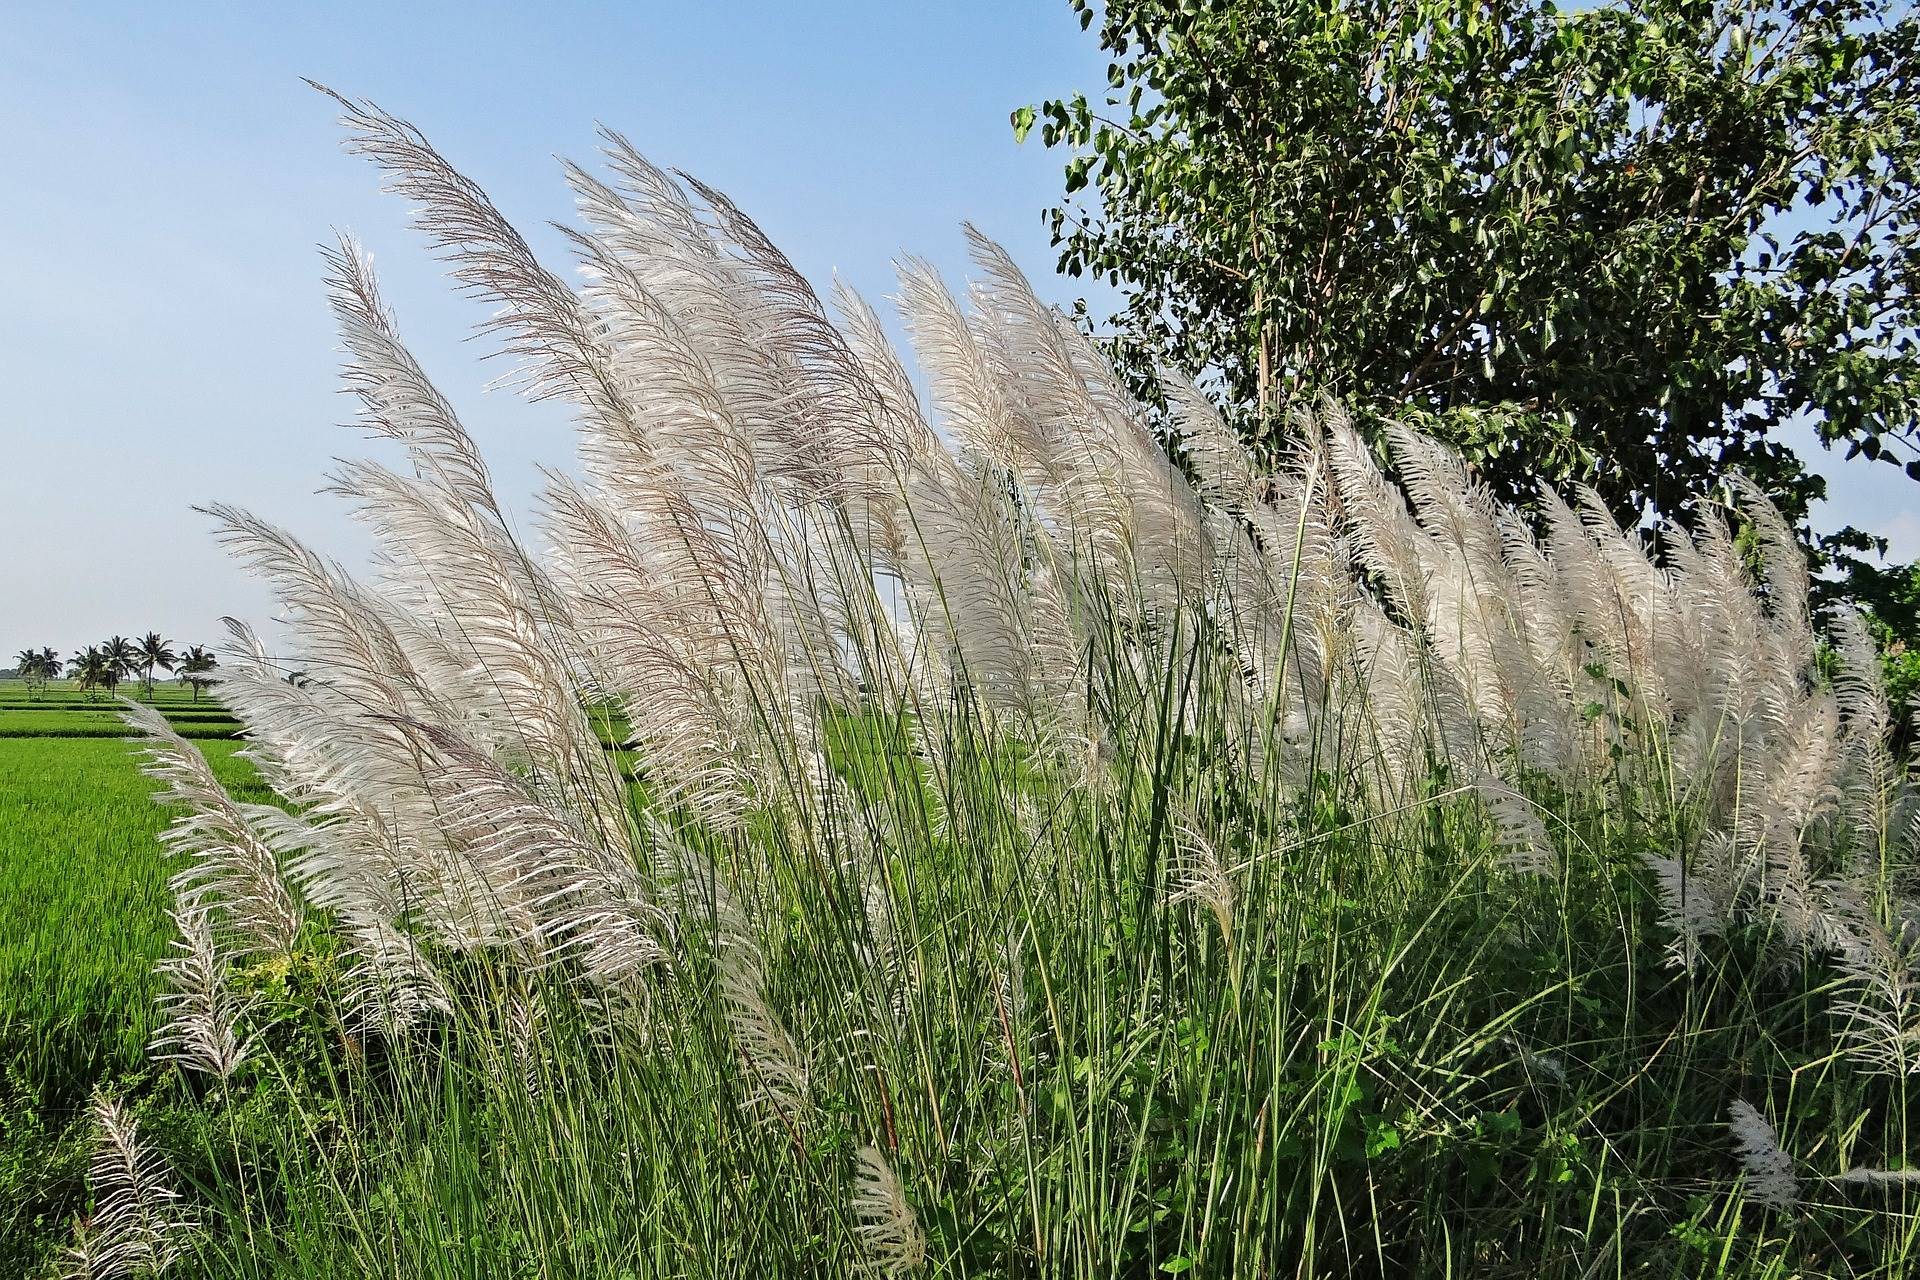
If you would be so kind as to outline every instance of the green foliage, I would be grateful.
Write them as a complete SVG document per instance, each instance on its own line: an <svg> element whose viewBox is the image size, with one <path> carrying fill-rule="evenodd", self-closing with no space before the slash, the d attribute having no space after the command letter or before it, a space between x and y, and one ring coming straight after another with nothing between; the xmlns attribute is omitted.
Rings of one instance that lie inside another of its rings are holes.
<svg viewBox="0 0 1920 1280"><path fill-rule="evenodd" d="M1062 269L1127 287L1113 351L1143 391L1161 364L1210 380L1250 441L1275 441L1286 405L1325 391L1365 414L1392 412L1455 444L1500 491L1526 500L1537 481L1591 480L1620 514L1672 513L1729 467L1744 468L1795 519L1823 489L1779 439L1782 424L1810 418L1826 442L1920 475L1915 433L1920 375L1910 277L1918 266L1916 17L1890 0L1647 0L1562 10L1543 0L1494 8L1419 0L1111 0L1099 15L1099 41L1112 60L1104 106L1076 96L1014 111L1013 131L1068 150L1065 204L1049 213ZM1863 550L1871 540L1849 529L1827 540L1829 551ZM1095 20L1092 0L1072 0L1085 26Z"/></svg>
<svg viewBox="0 0 1920 1280"><path fill-rule="evenodd" d="M1882 652L1889 701L1903 717L1915 710L1915 699L1920 697L1920 562L1883 569L1863 563L1855 566L1852 577L1853 593L1868 615L1870 625Z"/></svg>

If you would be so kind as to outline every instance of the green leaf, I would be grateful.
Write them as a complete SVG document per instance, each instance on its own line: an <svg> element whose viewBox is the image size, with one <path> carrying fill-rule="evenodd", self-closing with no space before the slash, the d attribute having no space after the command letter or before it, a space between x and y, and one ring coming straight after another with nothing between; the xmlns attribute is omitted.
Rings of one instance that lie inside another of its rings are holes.
<svg viewBox="0 0 1920 1280"><path fill-rule="evenodd" d="M1030 105L1017 108L1011 114L1010 119L1016 144L1023 143L1035 122L1037 111Z"/></svg>

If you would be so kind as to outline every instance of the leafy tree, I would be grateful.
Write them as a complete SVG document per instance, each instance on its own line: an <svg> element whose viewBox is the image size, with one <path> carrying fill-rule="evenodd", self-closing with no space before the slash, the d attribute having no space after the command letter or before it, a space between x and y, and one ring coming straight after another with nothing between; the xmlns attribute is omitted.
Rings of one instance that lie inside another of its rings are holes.
<svg viewBox="0 0 1920 1280"><path fill-rule="evenodd" d="M110 689L122 681L131 678L140 668L141 661L138 648L126 637L114 635L101 648L104 658L113 669L114 679Z"/></svg>
<svg viewBox="0 0 1920 1280"><path fill-rule="evenodd" d="M148 701L153 699L153 678L156 668L169 672L173 671L178 660L178 656L167 641L162 638L159 633L150 631L136 645L139 665L143 675Z"/></svg>
<svg viewBox="0 0 1920 1280"><path fill-rule="evenodd" d="M16 656L16 670L30 692L37 690L47 677L42 668L42 660L39 652L30 648L20 651Z"/></svg>
<svg viewBox="0 0 1920 1280"><path fill-rule="evenodd" d="M180 675L193 688L193 700L197 702L203 688L213 680L211 674L218 666L216 655L202 646L196 644L188 648L179 660L177 668Z"/></svg>
<svg viewBox="0 0 1920 1280"><path fill-rule="evenodd" d="M1325 391L1339 396L1366 421L1391 410L1454 442L1496 490L1525 499L1536 480L1589 479L1621 516L1673 512L1727 466L1741 467L1798 518L1823 488L1782 442L1781 427L1807 420L1827 444L1920 474L1920 367L1911 281L1920 268L1915 176L1920 164L1919 20L1889 0L1621 0L1567 13L1542 0L1494 6L1422 0L1108 0L1097 33L1112 62L1104 106L1076 96L1014 111L1013 128L1068 150L1065 203L1048 214L1063 270L1127 286L1114 351L1140 391L1162 365L1203 377L1252 442L1275 441L1286 405ZM1850 569L1873 541L1851 528L1824 540ZM1096 19L1092 0L1071 0L1085 27Z"/></svg>
<svg viewBox="0 0 1920 1280"><path fill-rule="evenodd" d="M68 661L68 671L70 676L77 680L81 688L90 692L104 687L110 694L121 680L121 672L104 649L99 646L90 646Z"/></svg>

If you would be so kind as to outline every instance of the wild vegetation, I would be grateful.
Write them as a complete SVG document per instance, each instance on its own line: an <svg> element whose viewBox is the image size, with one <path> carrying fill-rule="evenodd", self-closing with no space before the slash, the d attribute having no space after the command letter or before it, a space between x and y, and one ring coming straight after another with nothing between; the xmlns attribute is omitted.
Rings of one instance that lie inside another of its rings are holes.
<svg viewBox="0 0 1920 1280"><path fill-rule="evenodd" d="M91 1201L61 1264L90 1275L345 1276L1909 1274L1920 1251L1920 1181L1909 1138L1920 1062L1913 784L1860 620L1809 612L1807 563L1787 521L1741 476L1662 531L1660 558L1592 492L1542 492L1538 531L1443 446L1400 427L1381 458L1332 401L1295 414L1282 450L1256 464L1199 393L1170 379L1171 454L1100 354L981 236L964 304L921 262L902 263L898 304L932 395L926 408L874 310L843 287L829 311L760 229L721 194L607 136L605 179L571 165L581 286L569 287L411 125L342 99L351 150L374 160L489 319L530 395L568 402L579 424L579 477L554 471L541 498L543 551L522 545L456 412L408 351L356 245L329 254L330 289L365 427L405 451L406 469L349 461L331 479L380 541L379 576L364 583L254 514L211 506L219 538L274 588L296 646L280 663L239 622L217 685L278 805L231 792L211 758L151 707L124 704L167 805L173 903L148 1079L94 1102Z"/></svg>

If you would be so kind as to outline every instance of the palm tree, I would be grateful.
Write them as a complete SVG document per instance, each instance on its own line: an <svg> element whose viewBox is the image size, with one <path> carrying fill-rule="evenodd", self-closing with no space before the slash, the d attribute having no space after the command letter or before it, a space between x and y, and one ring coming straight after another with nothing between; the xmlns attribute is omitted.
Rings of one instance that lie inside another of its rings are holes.
<svg viewBox="0 0 1920 1280"><path fill-rule="evenodd" d="M109 690L141 669L139 651L133 643L124 636L114 635L102 647L102 654L114 669L114 678Z"/></svg>
<svg viewBox="0 0 1920 1280"><path fill-rule="evenodd" d="M19 674L30 690L42 689L49 680L58 678L61 672L61 665L57 653L51 648L36 649L28 648L19 653L16 660Z"/></svg>
<svg viewBox="0 0 1920 1280"><path fill-rule="evenodd" d="M148 701L153 701L153 676L156 668L170 672L174 670L178 657L168 642L156 632L150 631L136 645L137 660L143 673Z"/></svg>
<svg viewBox="0 0 1920 1280"><path fill-rule="evenodd" d="M178 661L177 671L193 690L194 702L198 700L202 688L211 681L210 673L218 666L215 654L200 645L193 645L188 648Z"/></svg>
<svg viewBox="0 0 1920 1280"><path fill-rule="evenodd" d="M79 681L82 688L90 691L104 685L110 692L119 682L120 676L114 664L100 646L90 646L68 661L68 674Z"/></svg>

